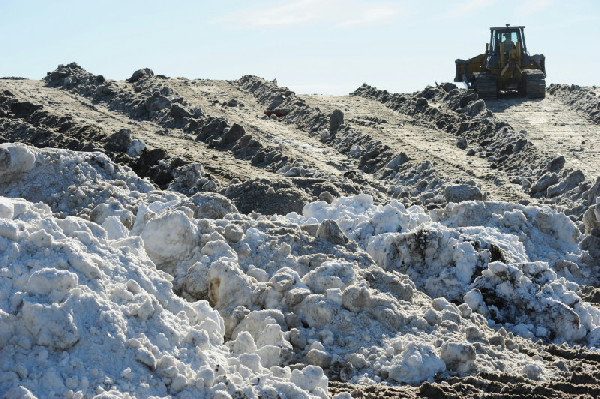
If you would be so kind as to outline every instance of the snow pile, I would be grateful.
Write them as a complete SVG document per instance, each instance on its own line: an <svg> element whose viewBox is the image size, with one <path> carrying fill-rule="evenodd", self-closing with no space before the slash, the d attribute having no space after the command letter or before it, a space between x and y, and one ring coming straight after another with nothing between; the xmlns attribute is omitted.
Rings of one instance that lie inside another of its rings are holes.
<svg viewBox="0 0 600 399"><path fill-rule="evenodd" d="M322 201L305 205L303 215L269 216L240 214L227 198L214 193L198 193L191 197L157 190L99 154L34 149L17 145L3 145L0 167L0 272L0 394L78 397L108 396L247 397L326 397L328 377L356 383L390 382L415 384L438 377L498 370L535 379L550 379L556 371L543 358L530 358L534 336L557 342L600 344L600 313L578 296L578 282L597 272L578 245L578 231L568 218L549 209L499 203L463 202L429 214L416 206L408 208L397 202L376 206L368 194L336 199L330 204Z"/></svg>
<svg viewBox="0 0 600 399"><path fill-rule="evenodd" d="M4 145L0 147L0 163L1 167L0 172L0 176L2 176L4 182L10 181L12 177L17 176L32 169L35 161L35 155L24 145L14 145L8 146Z"/></svg>
<svg viewBox="0 0 600 399"><path fill-rule="evenodd" d="M319 367L294 369L278 367L279 358L264 346L281 340L276 331L261 337L244 334L229 343L234 350L224 345L225 325L221 316L204 300L186 301L173 293L172 276L155 267L149 255L161 266L167 266L187 254L196 239L191 217L233 208L227 199L196 196L185 208L180 197L158 192L150 193L151 185L125 173L116 172L111 162L97 164L98 155L80 154L68 151L38 150L18 145L3 145L1 171L3 193L46 200L63 213L89 214L103 225L77 217L55 218L49 205L0 196L0 313L0 394L10 396L28 393L42 397L90 397L97 395L144 397L157 396L206 397L274 397L278 394L290 397L326 397L327 379ZM103 204L103 196L90 196L75 205L68 194L75 179L87 189L96 190L112 177L126 178ZM123 208L131 203L128 195L146 200L160 199L140 206L140 210L123 219ZM78 169L75 173L53 174L52 164L58 169ZM98 166L109 169L109 174L98 173ZM136 220L126 227L122 220L132 221L130 216ZM166 214L155 217L161 210Z"/></svg>
<svg viewBox="0 0 600 399"><path fill-rule="evenodd" d="M505 203L469 202L448 205L442 210L426 213L418 206L407 208L395 201L385 206L375 206L369 196L363 195L352 198L335 199L330 205L324 202L311 203L304 208L304 215L288 214L290 220L306 225L322 223L326 220L335 220L347 236L356 240L383 269L406 273L419 289L433 297L444 297L452 301L466 302L473 310L510 328L515 326L514 331L529 337L535 335L560 342L585 340L589 333L588 343L596 345L597 337L600 332L600 311L589 304L583 302L578 294L578 283L590 278L598 267L586 261L578 245L579 231L569 218L548 208L529 207Z"/></svg>
<svg viewBox="0 0 600 399"><path fill-rule="evenodd" d="M173 293L170 275L158 270L146 255L143 242L138 236L109 241L105 230L96 224L76 217L54 219L48 206L17 199L1 198L0 251L4 254L0 259L0 341L2 378L0 382L0 393L21 386L41 397L67 396L72 397L88 397L108 391L113 395L129 394L136 397L176 395L183 397L229 397L237 393L249 397L272 394L274 390L296 397L308 397L308 390L321 397L325 395L326 379L320 369L291 370L276 367L277 361L264 366L256 349L255 338L248 334L238 336L232 353L224 344L225 326L221 317L205 300L187 302ZM175 223L170 233L178 233L181 226ZM183 250L177 246L175 254Z"/></svg>
<svg viewBox="0 0 600 399"><path fill-rule="evenodd" d="M131 169L114 164L106 155L98 152L88 153L54 149L39 149L21 144L0 144L0 195L15 198L24 198L33 202L43 202L50 206L53 212L61 216L74 215L89 218L91 214L101 224L108 215L117 215L127 224L126 220L131 219L138 205L153 194L157 197L174 197L169 193L153 193L154 187L149 181L140 179ZM101 205L103 209L94 209L96 205Z"/></svg>

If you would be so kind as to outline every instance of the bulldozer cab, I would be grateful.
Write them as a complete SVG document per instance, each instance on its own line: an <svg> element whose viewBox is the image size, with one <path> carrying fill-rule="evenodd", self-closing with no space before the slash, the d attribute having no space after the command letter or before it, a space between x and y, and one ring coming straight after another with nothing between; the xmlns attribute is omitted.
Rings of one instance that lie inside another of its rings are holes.
<svg viewBox="0 0 600 399"><path fill-rule="evenodd" d="M491 27L491 36L488 51L490 56L499 56L502 47L506 53L512 49L516 48L518 42L521 52L526 53L526 48L524 38L523 26L507 26L505 27Z"/></svg>
<svg viewBox="0 0 600 399"><path fill-rule="evenodd" d="M455 82L463 82L478 94L480 98L489 99L496 99L499 92L515 91L530 98L544 98L546 82L545 58L543 54L530 55L526 46L524 32L524 26L512 26L506 23L506 26L490 27L490 39L485 52L468 59L459 59L455 60L456 70Z"/></svg>

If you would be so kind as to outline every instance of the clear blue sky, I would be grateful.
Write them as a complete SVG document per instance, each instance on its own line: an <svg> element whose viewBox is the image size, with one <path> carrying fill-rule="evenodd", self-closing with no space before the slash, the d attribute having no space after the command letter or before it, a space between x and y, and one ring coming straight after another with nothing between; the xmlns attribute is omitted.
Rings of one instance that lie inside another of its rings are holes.
<svg viewBox="0 0 600 399"><path fill-rule="evenodd" d="M527 44L530 52L546 54L548 83L600 84L600 2L593 0L526 0L518 1L474 0L450 1L316 0L155 1L20 0L0 0L0 76L17 76L40 79L59 65L75 61L92 73L101 74L110 79L125 79L142 66L152 68L155 73L192 78L236 79L246 74L254 74L269 79L277 78L279 84L301 93L346 94L365 82L393 92L415 91L435 82L453 81L455 58L468 58L484 51L490 27L507 24L526 26Z"/></svg>

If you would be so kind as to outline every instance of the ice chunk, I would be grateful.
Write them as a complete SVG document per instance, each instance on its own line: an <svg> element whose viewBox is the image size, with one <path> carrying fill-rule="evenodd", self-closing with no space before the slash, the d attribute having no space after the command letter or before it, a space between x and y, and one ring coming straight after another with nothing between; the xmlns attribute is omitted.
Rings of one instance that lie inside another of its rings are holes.
<svg viewBox="0 0 600 399"><path fill-rule="evenodd" d="M144 228L141 235L148 255L158 266L167 265L185 259L190 253L196 242L196 227L191 222L189 218L181 211L168 211L156 218L149 221Z"/></svg>
<svg viewBox="0 0 600 399"><path fill-rule="evenodd" d="M237 263L226 258L222 258L212 263L209 268L207 276L209 284L209 299L216 309L219 309L232 306L240 306L250 307L252 300L250 288L252 285L248 276L244 274Z"/></svg>
<svg viewBox="0 0 600 399"><path fill-rule="evenodd" d="M36 157L33 151L28 147L20 143L7 143L3 144L0 144L0 182L7 182L19 175L33 169Z"/></svg>
<svg viewBox="0 0 600 399"><path fill-rule="evenodd" d="M384 368L389 374L390 378L399 383L417 383L432 377L437 373L445 370L446 366L443 360L437 355L433 346L425 344L417 344L412 342L407 344L406 348L398 355L394 356L390 365Z"/></svg>
<svg viewBox="0 0 600 399"><path fill-rule="evenodd" d="M60 306L55 304L47 305L25 302L22 312L25 327L36 339L38 344L56 349L65 350L70 348L78 342L80 338L79 330L75 324L72 316L63 305Z"/></svg>
<svg viewBox="0 0 600 399"><path fill-rule="evenodd" d="M354 281L354 271L353 266L350 262L329 261L325 261L320 266L306 274L302 279L305 284L315 293L321 294L326 292L329 288L338 288L343 290Z"/></svg>
<svg viewBox="0 0 600 399"><path fill-rule="evenodd" d="M29 292L35 295L47 295L52 291L66 291L78 285L78 277L77 275L66 270L59 270L52 268L43 268L31 274L28 279L27 288Z"/></svg>
<svg viewBox="0 0 600 399"><path fill-rule="evenodd" d="M476 353L473 345L456 342L445 342L441 348L441 358L445 363L448 370L457 372L461 374L469 372L474 368L474 364L476 357Z"/></svg>
<svg viewBox="0 0 600 399"><path fill-rule="evenodd" d="M321 367L311 365L305 367L301 370L296 369L292 371L291 378L292 382L300 387L309 391L313 391L317 388L327 389L327 378L325 376Z"/></svg>
<svg viewBox="0 0 600 399"><path fill-rule="evenodd" d="M125 238L129 235L129 232L117 216L109 216L103 221L102 226L106 231L108 239L112 240L116 240L120 239Z"/></svg>

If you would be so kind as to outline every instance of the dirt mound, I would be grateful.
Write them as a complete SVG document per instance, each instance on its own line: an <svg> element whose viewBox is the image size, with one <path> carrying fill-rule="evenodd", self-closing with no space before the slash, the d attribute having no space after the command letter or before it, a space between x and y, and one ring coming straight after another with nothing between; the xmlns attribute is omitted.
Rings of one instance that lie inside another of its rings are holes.
<svg viewBox="0 0 600 399"><path fill-rule="evenodd" d="M592 121L597 124L600 124L600 91L598 88L582 87L577 85L555 84L551 84L547 90L548 94L554 96L574 110L582 113Z"/></svg>
<svg viewBox="0 0 600 399"><path fill-rule="evenodd" d="M580 170L565 168L564 157L554 155L550 156L541 153L531 141L527 139L523 131L517 133L512 126L498 118L475 93L457 89L452 83L427 88L414 94L394 94L374 88L365 84L351 94L374 99L399 112L418 117L421 123L442 129L456 136L459 149L468 150L468 154L477 155L488 160L491 168L506 171L512 182L518 184L534 198L544 199L545 203L565 205L568 214L580 220L586 209L585 198L589 196L591 183Z"/></svg>
<svg viewBox="0 0 600 399"><path fill-rule="evenodd" d="M301 198L317 197L324 191L318 187L324 184L339 189L330 191L338 195L357 193L356 184L328 174L306 161L284 153L285 146L268 144L265 139L247 131L242 124L232 122L221 116L210 116L181 95L173 87L181 84L189 86L189 81L175 82L163 76L156 76L149 68L138 70L125 82L114 82L90 73L73 62L67 65L61 65L44 79L47 87L63 89L65 96L81 103L76 105L74 115L55 108L52 101L43 95L37 103L21 100L27 93L14 94L6 89L1 97L0 110L3 127L3 141L21 141L41 147L49 146L77 150L106 152L114 161L130 166L140 177L148 177L161 188L170 188L192 195L196 192L211 191L225 192L230 179L239 176L238 171L244 170L244 166L224 171L218 161L223 153L248 163L246 169L258 169L255 173L265 175L258 170L262 169L289 178ZM214 166L205 165L201 172L194 164L202 165L206 161L194 155L186 157L179 156L168 141L176 137L182 141L193 141L200 144L181 144L185 147L204 145L200 150L213 152ZM124 115L118 123L97 120L104 106L113 115ZM148 145L148 130L154 131L154 145ZM315 185L305 183L305 178L319 178ZM222 178L213 176L216 171Z"/></svg>
<svg viewBox="0 0 600 399"><path fill-rule="evenodd" d="M285 214L291 212L301 212L304 205L310 202L310 198L302 191L289 182L284 180L276 182L262 179L256 179L243 182L237 182L233 181L227 188L225 195L233 201L238 209L244 213L248 213L255 212L269 215L276 214Z"/></svg>

